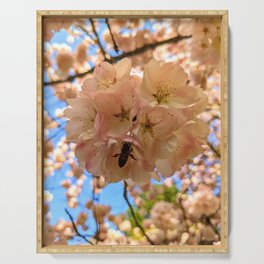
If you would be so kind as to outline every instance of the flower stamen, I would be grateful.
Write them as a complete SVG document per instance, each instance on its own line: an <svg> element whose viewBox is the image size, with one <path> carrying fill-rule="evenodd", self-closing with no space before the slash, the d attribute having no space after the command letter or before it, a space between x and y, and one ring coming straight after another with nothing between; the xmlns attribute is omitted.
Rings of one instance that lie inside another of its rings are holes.
<svg viewBox="0 0 264 264"><path fill-rule="evenodd" d="M156 99L158 103L158 104L165 103L166 103L168 98L170 94L170 88L168 84L169 83L159 82L156 85L157 89L157 93L156 94L152 94Z"/></svg>
<svg viewBox="0 0 264 264"><path fill-rule="evenodd" d="M83 123L84 129L89 130L93 125L95 121L94 117L92 117L88 114L90 113L85 112L81 114L81 120Z"/></svg>
<svg viewBox="0 0 264 264"><path fill-rule="evenodd" d="M104 79L98 80L98 82L99 86L100 86L105 89L109 89L110 87L116 83L116 78L112 78L114 79Z"/></svg>
<svg viewBox="0 0 264 264"><path fill-rule="evenodd" d="M125 110L122 106L121 108L121 112L113 115L115 117L119 119L121 120L119 121L128 120L129 120L130 110Z"/></svg>
<svg viewBox="0 0 264 264"><path fill-rule="evenodd" d="M144 134L148 132L153 136L153 127L154 125L148 118L145 123L141 123L142 131L143 135Z"/></svg>

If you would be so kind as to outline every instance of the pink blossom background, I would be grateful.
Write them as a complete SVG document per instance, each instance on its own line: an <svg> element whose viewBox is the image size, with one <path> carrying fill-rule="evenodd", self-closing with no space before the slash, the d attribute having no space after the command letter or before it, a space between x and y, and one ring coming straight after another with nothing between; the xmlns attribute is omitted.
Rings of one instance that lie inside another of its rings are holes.
<svg viewBox="0 0 264 264"><path fill-rule="evenodd" d="M149 242L136 223L123 194L123 182L106 185L103 178L94 179L89 172L80 168L74 154L75 145L66 141L65 126L67 122L62 112L67 106L66 98L75 98L80 91L82 83L90 74L89 70L106 58L116 57L126 53L132 61L133 71L141 77L143 66L153 57L158 60L172 61L180 64L188 74L191 85L202 88L209 99L209 103L205 111L199 117L209 124L210 132L203 153L191 159L177 172L168 179L152 180L150 185L128 187L128 198L133 207L137 218L146 233L155 244L175 244L179 245L194 244L220 244L221 238L220 198L221 166L221 90L220 81L221 77L219 63L220 49L215 36L206 38L202 34L204 27L215 35L221 24L216 20L197 21L192 19L108 19L93 19L96 35L89 19L49 19L45 21L44 36L44 132L45 136L44 149L44 175L45 241L46 245L57 244L91 244L104 244L111 245L122 244L129 245L148 244ZM180 35L190 37L177 42L168 41ZM196 44L201 43L208 48L201 51Z"/></svg>

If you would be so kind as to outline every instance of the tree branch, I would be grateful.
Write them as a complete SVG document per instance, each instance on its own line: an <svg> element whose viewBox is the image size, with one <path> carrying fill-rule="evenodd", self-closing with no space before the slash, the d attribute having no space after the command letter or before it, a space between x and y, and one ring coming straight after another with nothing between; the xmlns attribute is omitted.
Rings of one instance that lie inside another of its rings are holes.
<svg viewBox="0 0 264 264"><path fill-rule="evenodd" d="M114 47L115 50L118 54L119 50L119 49L114 37L113 33L111 29L110 22L109 24L109 19L107 18L106 17L105 22L107 26L112 40Z"/></svg>
<svg viewBox="0 0 264 264"><path fill-rule="evenodd" d="M144 228L141 225L138 221L137 217L136 216L133 208L127 196L127 184L124 180L124 189L123 196L126 202L129 207L131 214L135 222L135 223L139 229L140 229L142 233L146 238L151 245L155 245L154 243L145 232Z"/></svg>
<svg viewBox="0 0 264 264"><path fill-rule="evenodd" d="M51 137L48 137L45 135L44 145L49 143L50 142L55 138L62 132L63 132L63 131L65 127L66 122L62 122L64 123L58 123L57 130Z"/></svg>
<svg viewBox="0 0 264 264"><path fill-rule="evenodd" d="M221 240L221 235L216 226L213 225L210 220L211 218L211 216L206 216L204 215L201 220L205 225L209 225L212 229L217 236L218 234L218 238L220 242ZM214 239L212 240L201 240L199 244L202 245L212 245L215 240Z"/></svg>
<svg viewBox="0 0 264 264"><path fill-rule="evenodd" d="M187 39L188 39L192 36L177 36L172 38L157 42L148 44L145 45L140 48L138 48L133 51L125 52L120 55L113 57L112 58L112 62L116 62L126 57L129 57L143 53L148 50L153 49L159 46L166 44L175 43L175 44L182 40ZM90 74L94 71L94 67L90 69L89 70L82 73L76 73L78 74L72 76L68 76L66 79L53 81L48 82L44 82L44 85L53 85L66 82L72 82L75 78L79 78L83 77L88 74Z"/></svg>
<svg viewBox="0 0 264 264"><path fill-rule="evenodd" d="M104 57L105 61L109 61L107 62L112 61L108 59L106 55L107 55L106 51L104 49L99 37L98 33L97 33L93 19L90 18L89 20L91 24L93 32L96 37L97 43L101 52Z"/></svg>
<svg viewBox="0 0 264 264"><path fill-rule="evenodd" d="M211 150L215 153L218 158L221 158L221 154L220 151L215 148L212 144L212 142L211 144L208 140L207 144Z"/></svg>
<svg viewBox="0 0 264 264"><path fill-rule="evenodd" d="M96 243L98 242L99 238L99 233L100 231L98 223L97 216L95 201L96 200L95 193L95 188L94 179L94 175L93 177L93 186L94 184L93 189L92 197L93 203L93 207L94 217L96 225L96 231L95 235Z"/></svg>
<svg viewBox="0 0 264 264"><path fill-rule="evenodd" d="M184 207L182 203L183 199L182 198L182 194L183 196L186 192L186 191L180 195L178 199L178 202L179 206L183 213L183 217L186 225L187 228L187 226L186 222L188 218Z"/></svg>
<svg viewBox="0 0 264 264"><path fill-rule="evenodd" d="M205 223L207 224L212 228L216 235L217 234L219 236L219 240L221 240L221 235L217 228L216 229L216 225L215 227L211 222L210 218L212 217L208 216L206 217L205 218Z"/></svg>
<svg viewBox="0 0 264 264"><path fill-rule="evenodd" d="M94 42L94 40L92 36L88 31L89 30L86 30L83 26L79 25L76 25L76 27L82 30L91 40L92 41Z"/></svg>
<svg viewBox="0 0 264 264"><path fill-rule="evenodd" d="M67 82L72 82L74 79L84 77L85 75L93 73L94 69L94 67L92 67L92 68L87 71L86 71L82 73L78 73L74 75L70 76L69 76L65 79L56 80L54 81L44 82L44 86L47 85L54 85Z"/></svg>
<svg viewBox="0 0 264 264"><path fill-rule="evenodd" d="M145 51L150 50L162 45L166 44L175 43L175 44L184 39L187 39L191 37L192 36L178 36L168 39L152 43L147 44L141 47L136 49L133 51L125 52L122 54L118 56L112 58L116 61L120 60L126 57L130 57L133 56L138 55L145 52Z"/></svg>
<svg viewBox="0 0 264 264"><path fill-rule="evenodd" d="M72 216L67 209L66 207L65 210L65 211L67 215L68 215L70 219L74 230L77 235L78 236L80 237L88 243L92 245L94 245L91 241L87 239L85 235L83 235L79 232L75 223Z"/></svg>
<svg viewBox="0 0 264 264"><path fill-rule="evenodd" d="M202 219L203 222L211 227L215 234L219 236L219 240L221 240L221 236L218 230L212 223L210 220L211 216L204 216ZM187 224L186 222L188 218L187 214L186 213L185 209L182 203L183 200L181 196L180 195L178 202L179 200L179 206L181 209L183 213L184 219L186 226L187 228ZM203 244L207 245L212 244L212 241L201 241L200 244Z"/></svg>

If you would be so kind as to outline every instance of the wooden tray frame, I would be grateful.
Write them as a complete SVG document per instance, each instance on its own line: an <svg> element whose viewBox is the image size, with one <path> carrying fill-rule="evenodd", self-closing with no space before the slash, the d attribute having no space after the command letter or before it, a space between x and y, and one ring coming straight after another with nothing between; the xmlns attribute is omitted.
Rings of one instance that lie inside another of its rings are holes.
<svg viewBox="0 0 264 264"><path fill-rule="evenodd" d="M224 10L151 10L140 10L134 11L130 10L114 11L99 10L95 11L67 10L42 10L37 12L37 253L48 253L52 254L63 253L97 253L101 254L110 253L141 253L145 254L154 253L158 254L165 253L228 253L228 11ZM43 41L43 19L52 17L57 18L90 17L97 18L101 17L116 18L128 17L139 18L161 17L172 18L221 18L221 100L221 162L222 166L221 185L221 245L197 245L193 246L189 245L185 246L165 245L143 246L116 246L94 245L90 246L81 245L77 246L59 245L45 246L43 238L43 166L43 141L44 137L43 132Z"/></svg>

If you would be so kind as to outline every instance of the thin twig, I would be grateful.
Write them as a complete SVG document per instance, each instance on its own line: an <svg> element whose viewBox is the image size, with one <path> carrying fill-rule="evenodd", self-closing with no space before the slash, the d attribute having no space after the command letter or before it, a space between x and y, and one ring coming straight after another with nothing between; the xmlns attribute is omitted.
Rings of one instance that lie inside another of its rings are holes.
<svg viewBox="0 0 264 264"><path fill-rule="evenodd" d="M126 202L129 207L131 214L135 222L135 223L139 229L140 229L142 233L146 238L151 245L154 245L154 243L149 237L146 233L144 229L138 221L137 217L136 216L133 208L127 196L127 184L124 180L124 189L123 196Z"/></svg>
<svg viewBox="0 0 264 264"><path fill-rule="evenodd" d="M114 50L116 51L117 54L119 51L119 49L114 37L112 30L110 25L108 17L107 19L106 17L105 22L107 26L112 40L114 46Z"/></svg>
<svg viewBox="0 0 264 264"><path fill-rule="evenodd" d="M188 218L184 207L182 203L183 200L181 196L180 195L178 199L179 203L178 202L179 206L183 213L183 217L186 225L187 226L186 222ZM186 193L185 191L183 194L182 192L182 195Z"/></svg>
<svg viewBox="0 0 264 264"><path fill-rule="evenodd" d="M48 144L50 142L60 134L58 133L61 133L64 129L65 128L64 124L59 124L57 128L57 131L50 137L45 139L44 144Z"/></svg>
<svg viewBox="0 0 264 264"><path fill-rule="evenodd" d="M210 148L216 155L218 158L221 158L221 154L213 145L213 144L208 141L207 144Z"/></svg>
<svg viewBox="0 0 264 264"><path fill-rule="evenodd" d="M107 58L107 54L105 50L104 49L99 37L98 33L97 33L95 25L93 19L90 18L89 20L91 24L93 32L96 37L97 43L101 52L104 57L105 61L112 61L108 59L110 58Z"/></svg>
<svg viewBox="0 0 264 264"><path fill-rule="evenodd" d="M221 241L221 237L220 233L217 228L217 227L212 224L210 220L211 216L206 216L204 215L201 220L203 223L210 226L216 235L218 235L219 241ZM215 240L201 240L199 244L202 245L212 245Z"/></svg>
<svg viewBox="0 0 264 264"><path fill-rule="evenodd" d="M111 58L114 63L126 57L129 57L143 53L148 50L153 49L157 47L162 45L171 43L175 43L175 44L182 40L190 38L192 36L178 36L172 38L157 42L148 44L145 45L140 48L138 48L133 51L125 52L120 55ZM85 75L93 73L94 69L94 67L82 73L78 73L75 75L69 76L65 79L52 81L48 82L44 82L44 85L53 85L66 82L71 82L76 78L80 78L85 76Z"/></svg>
<svg viewBox="0 0 264 264"><path fill-rule="evenodd" d="M99 233L100 231L98 223L97 216L95 201L96 200L95 193L95 185L93 180L93 186L94 184L93 189L92 197L94 208L93 206L94 217L96 225L96 232L95 236L96 242L97 243L99 239ZM94 179L94 176L93 177Z"/></svg>
<svg viewBox="0 0 264 264"><path fill-rule="evenodd" d="M150 50L162 45L167 44L173 43L177 43L182 40L187 39L188 39L192 36L180 36L182 35L178 36L168 39L152 43L150 43L134 50L135 51L130 51L122 54L118 56L112 58L116 61L119 60L120 60L126 57L130 57L133 56L138 55L145 52L145 51Z"/></svg>
<svg viewBox="0 0 264 264"><path fill-rule="evenodd" d="M210 218L212 217L208 216L204 218L206 223L207 224L212 228L216 235L217 234L219 236L219 240L221 240L221 236L220 233L216 227L211 223Z"/></svg>
<svg viewBox="0 0 264 264"><path fill-rule="evenodd" d="M85 29L87 28L85 28L81 25L76 25L76 27L80 29L90 38L93 43L94 41L94 40L92 36L89 32L89 31Z"/></svg>
<svg viewBox="0 0 264 264"><path fill-rule="evenodd" d="M69 75L66 79L62 79L46 82L44 82L44 86L47 85L53 85L67 82L71 82L77 78L80 78L85 76L85 75L93 73L94 69L94 67L92 67L92 68L87 71L86 71L82 73L78 73L74 75L70 76Z"/></svg>
<svg viewBox="0 0 264 264"><path fill-rule="evenodd" d="M67 215L68 215L70 219L74 230L77 235L78 236L80 237L88 243L92 245L94 245L91 241L87 239L85 235L84 235L79 232L75 223L72 216L67 209L66 207L65 210L65 211Z"/></svg>

